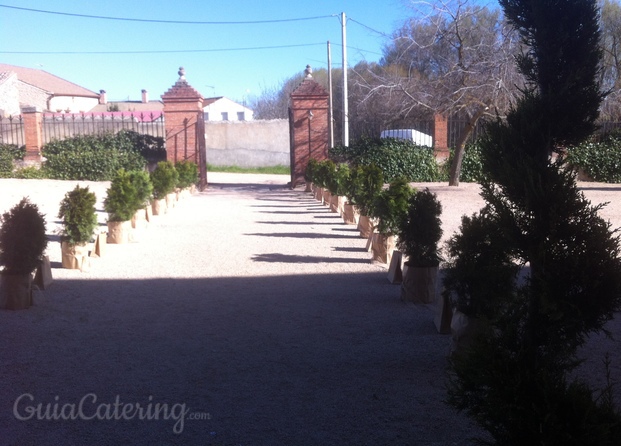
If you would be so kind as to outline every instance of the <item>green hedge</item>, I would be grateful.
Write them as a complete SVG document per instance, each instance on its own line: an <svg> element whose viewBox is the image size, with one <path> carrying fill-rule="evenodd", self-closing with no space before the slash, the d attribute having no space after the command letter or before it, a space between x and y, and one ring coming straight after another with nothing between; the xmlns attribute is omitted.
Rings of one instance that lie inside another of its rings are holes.
<svg viewBox="0 0 621 446"><path fill-rule="evenodd" d="M391 138L361 138L348 147L338 146L330 149L330 157L338 162L345 162L357 165L367 165L374 164L383 171L385 181L390 182L401 176L411 182L433 182L441 180L441 172L433 154L433 149L416 145L408 141Z"/></svg>
<svg viewBox="0 0 621 446"><path fill-rule="evenodd" d="M482 179L483 169L481 159L481 151L479 146L476 143L467 145L462 162L459 181L464 182L478 182ZM448 160L441 165L441 181L449 181L450 168L454 158L454 149L451 149Z"/></svg>
<svg viewBox="0 0 621 446"><path fill-rule="evenodd" d="M621 183L621 137L616 133L604 137L600 142L590 141L577 146L568 148L566 159L570 167L576 170L580 169L595 181L610 183Z"/></svg>
<svg viewBox="0 0 621 446"><path fill-rule="evenodd" d="M25 152L25 147L12 144L0 144L0 178L7 178L12 176L13 169L14 165L13 163L14 161L23 159Z"/></svg>
<svg viewBox="0 0 621 446"><path fill-rule="evenodd" d="M53 141L45 145L42 150L43 155L46 159L45 164L45 169L50 178L66 180L83 180L100 181L111 180L119 169L132 170L143 170L147 162L140 152L140 148L136 146L129 132L120 132L116 134L90 135L77 136L63 140Z"/></svg>

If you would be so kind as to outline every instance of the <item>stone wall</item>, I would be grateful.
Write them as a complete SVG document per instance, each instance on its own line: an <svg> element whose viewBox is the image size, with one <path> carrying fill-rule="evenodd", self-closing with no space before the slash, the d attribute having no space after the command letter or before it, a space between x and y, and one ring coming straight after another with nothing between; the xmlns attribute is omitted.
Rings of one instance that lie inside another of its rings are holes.
<svg viewBox="0 0 621 446"><path fill-rule="evenodd" d="M229 121L213 122L209 121L205 123L205 131L207 155L207 160L209 164L221 166L232 165L243 167L260 167L280 165L290 166L289 122L281 118L275 120Z"/></svg>

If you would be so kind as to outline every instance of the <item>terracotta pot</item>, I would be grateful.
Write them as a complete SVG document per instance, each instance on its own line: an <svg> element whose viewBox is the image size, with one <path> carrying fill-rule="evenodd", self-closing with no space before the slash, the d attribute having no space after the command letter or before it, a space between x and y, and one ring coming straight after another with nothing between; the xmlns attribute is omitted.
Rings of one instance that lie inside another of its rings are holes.
<svg viewBox="0 0 621 446"><path fill-rule="evenodd" d="M394 236L386 236L378 233L374 233L372 240L372 251L373 255L372 260L376 262L383 263L387 264L391 262L392 253L395 247L395 240Z"/></svg>
<svg viewBox="0 0 621 446"><path fill-rule="evenodd" d="M15 310L28 309L32 304L32 277L30 273L28 274L0 274L0 309Z"/></svg>
<svg viewBox="0 0 621 446"><path fill-rule="evenodd" d="M438 281L438 275L439 267L420 267L412 266L409 262L405 262L406 268L401 287L401 300L407 302L412 302L420 304L427 304L436 302L436 293Z"/></svg>
<svg viewBox="0 0 621 446"><path fill-rule="evenodd" d="M120 222L108 221L108 230L107 243L112 244L121 244L128 243L130 238L130 233L132 229L131 225L131 221L126 221Z"/></svg>
<svg viewBox="0 0 621 446"><path fill-rule="evenodd" d="M61 244L62 267L68 269L78 269L82 270L84 266L89 253L88 245L85 243L81 244L71 245L64 240Z"/></svg>

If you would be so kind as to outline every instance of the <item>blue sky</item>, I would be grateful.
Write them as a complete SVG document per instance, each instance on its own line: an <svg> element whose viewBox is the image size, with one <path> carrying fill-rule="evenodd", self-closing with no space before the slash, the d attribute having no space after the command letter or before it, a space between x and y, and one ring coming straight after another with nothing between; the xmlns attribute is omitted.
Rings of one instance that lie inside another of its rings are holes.
<svg viewBox="0 0 621 446"><path fill-rule="evenodd" d="M42 69L94 91L106 90L110 100L140 100L142 89L147 89L151 99L158 99L177 79L178 66L184 66L188 82L206 97L223 96L240 101L260 94L264 89L276 87L309 64L316 68L327 67L326 41L332 42L333 67L341 67L341 35L340 12L347 13L347 41L350 67L360 60L379 61L386 38L375 31L390 34L412 13L405 0L268 0L264 1L158 0L0 0L0 5L85 15L172 21L229 22L261 21L321 17L311 20L255 24L175 24L95 19L43 13L0 7L0 60L4 63ZM135 52L128 54L105 54L118 51ZM73 52L77 54L50 54L55 52ZM101 54L78 54L84 52L105 52ZM258 47L282 47L264 50ZM171 53L161 51L188 51Z"/></svg>

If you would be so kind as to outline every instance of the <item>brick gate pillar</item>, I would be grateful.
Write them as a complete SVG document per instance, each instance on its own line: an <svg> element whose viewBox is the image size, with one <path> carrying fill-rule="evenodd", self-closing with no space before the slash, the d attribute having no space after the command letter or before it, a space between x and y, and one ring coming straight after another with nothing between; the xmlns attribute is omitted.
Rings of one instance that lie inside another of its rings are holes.
<svg viewBox="0 0 621 446"><path fill-rule="evenodd" d="M24 157L24 165L41 165L42 160L41 149L43 145L42 130L42 110L36 107L25 107L21 109L22 114L26 153Z"/></svg>
<svg viewBox="0 0 621 446"><path fill-rule="evenodd" d="M304 175L306 167L310 158L321 160L327 159L329 146L329 95L322 86L312 79L312 70L308 65L305 71L306 77L298 87L291 93L290 98L289 120L290 132L291 180L291 189L295 188L299 184L305 183Z"/></svg>
<svg viewBox="0 0 621 446"><path fill-rule="evenodd" d="M163 112L164 116L167 160L175 163L185 160L193 161L199 166L200 178L200 188L203 189L207 183L203 104L203 96L186 81L184 68L180 67L178 72L179 78L171 88L161 96L164 106Z"/></svg>

